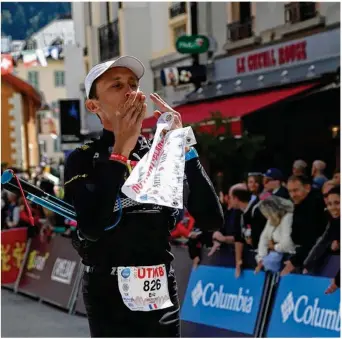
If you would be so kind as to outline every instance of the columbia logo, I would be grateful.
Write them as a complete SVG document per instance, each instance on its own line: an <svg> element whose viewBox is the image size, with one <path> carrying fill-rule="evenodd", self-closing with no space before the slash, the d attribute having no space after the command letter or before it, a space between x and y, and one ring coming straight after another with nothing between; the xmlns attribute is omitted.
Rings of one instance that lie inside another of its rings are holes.
<svg viewBox="0 0 342 339"><path fill-rule="evenodd" d="M294 310L295 308L295 306L292 292L289 292L289 293L281 305L281 308L282 320L284 324L288 319Z"/></svg>
<svg viewBox="0 0 342 339"><path fill-rule="evenodd" d="M197 305L203 294L202 282L200 279L196 285L194 289L192 290L191 295L192 299L192 303L194 307Z"/></svg>

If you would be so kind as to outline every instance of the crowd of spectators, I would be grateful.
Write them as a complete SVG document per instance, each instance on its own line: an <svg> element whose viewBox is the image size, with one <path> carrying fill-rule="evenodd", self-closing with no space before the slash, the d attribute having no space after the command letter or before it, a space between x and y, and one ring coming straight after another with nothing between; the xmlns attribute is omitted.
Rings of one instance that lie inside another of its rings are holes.
<svg viewBox="0 0 342 339"><path fill-rule="evenodd" d="M339 254L340 250L340 171L336 170L330 180L325 175L325 163L320 160L313 161L310 174L307 165L303 160L295 160L291 176L286 179L280 169L270 168L264 173L249 173L245 181L234 185L225 192L220 192L220 200L225 213L225 223L221 230L214 232L189 232L187 244L194 269L202 261L204 253L211 256L223 246L233 246L235 255L235 275L237 279L249 264L245 265L246 253L253 253L254 259L254 269L256 274L262 270L274 272L280 272L281 277L292 272L306 274L316 274L321 268L329 254ZM339 286L339 271L327 292L331 292ZM196 221L192 229L196 231ZM209 248L208 252L204 251L205 247Z"/></svg>
<svg viewBox="0 0 342 339"><path fill-rule="evenodd" d="M49 241L57 232L67 237L71 236L72 226L69 221L45 208L30 201L26 201L31 211L34 221L34 226L31 225L29 213L25 205L24 198L18 193L10 192L2 188L1 191L1 230L11 229L19 227L28 227L28 237L40 236L42 241ZM39 166L32 171L24 171L16 168L12 168L18 177L40 188L45 192L53 196L63 199L63 190L61 186L50 180L51 176L47 167ZM1 173L6 169L3 167Z"/></svg>

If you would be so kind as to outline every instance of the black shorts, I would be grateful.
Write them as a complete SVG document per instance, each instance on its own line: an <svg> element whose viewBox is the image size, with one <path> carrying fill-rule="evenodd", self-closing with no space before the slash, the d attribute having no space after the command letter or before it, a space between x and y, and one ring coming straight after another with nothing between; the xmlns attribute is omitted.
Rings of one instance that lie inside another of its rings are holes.
<svg viewBox="0 0 342 339"><path fill-rule="evenodd" d="M91 337L180 337L179 302L177 291L177 287L174 269L171 267L168 271L168 282L170 298L174 306L165 309L148 312L136 311L131 311L123 302L118 288L117 275L94 273L84 273L83 280L83 296L89 322Z"/></svg>

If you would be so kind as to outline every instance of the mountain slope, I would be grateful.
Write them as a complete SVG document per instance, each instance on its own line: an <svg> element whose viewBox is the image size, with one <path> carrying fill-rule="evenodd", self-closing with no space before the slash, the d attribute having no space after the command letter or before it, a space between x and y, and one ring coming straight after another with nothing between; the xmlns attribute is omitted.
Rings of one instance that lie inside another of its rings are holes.
<svg viewBox="0 0 342 339"><path fill-rule="evenodd" d="M2 35L11 35L13 40L24 40L37 31L56 18L71 13L71 4L67 2L1 2L1 14L2 18L1 23Z"/></svg>

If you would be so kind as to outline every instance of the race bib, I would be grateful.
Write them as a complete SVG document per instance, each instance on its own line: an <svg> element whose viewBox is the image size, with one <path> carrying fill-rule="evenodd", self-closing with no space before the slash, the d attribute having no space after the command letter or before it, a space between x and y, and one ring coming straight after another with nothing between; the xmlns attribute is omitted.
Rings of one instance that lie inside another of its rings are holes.
<svg viewBox="0 0 342 339"><path fill-rule="evenodd" d="M194 145L196 141L191 127L188 127L172 130L170 132L174 119L173 113L163 113L157 123L157 128L152 146L149 152L141 159L128 178L122 187L122 191L126 196L139 203L155 204L179 209L183 209L183 188L185 161L185 148Z"/></svg>
<svg viewBox="0 0 342 339"><path fill-rule="evenodd" d="M124 267L118 267L118 273L117 271L119 289L124 303L131 311L150 311L164 309L173 306L169 295L167 275L165 265L156 265L158 266Z"/></svg>

